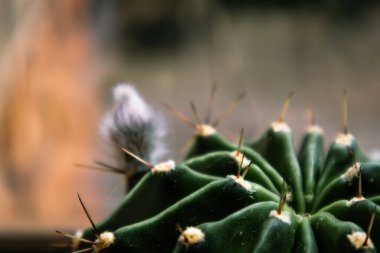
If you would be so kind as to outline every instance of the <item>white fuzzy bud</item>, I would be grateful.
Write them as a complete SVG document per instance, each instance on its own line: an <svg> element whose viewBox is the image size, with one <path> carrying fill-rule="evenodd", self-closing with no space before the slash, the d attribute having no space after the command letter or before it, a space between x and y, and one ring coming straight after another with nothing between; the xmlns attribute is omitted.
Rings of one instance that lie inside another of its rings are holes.
<svg viewBox="0 0 380 253"><path fill-rule="evenodd" d="M121 168L134 171L138 169L146 169L139 162L125 154L119 147L126 148L135 154L153 164L166 152L162 140L165 135L165 128L162 116L156 112L146 103L133 86L126 84L119 84L113 89L114 109L107 113L101 125L101 133L106 140L110 141L114 147L114 152Z"/></svg>

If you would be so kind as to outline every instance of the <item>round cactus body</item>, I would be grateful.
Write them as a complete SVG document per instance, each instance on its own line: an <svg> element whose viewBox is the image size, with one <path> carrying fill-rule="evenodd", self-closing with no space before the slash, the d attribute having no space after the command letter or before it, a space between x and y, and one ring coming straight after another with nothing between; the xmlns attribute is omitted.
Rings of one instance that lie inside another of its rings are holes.
<svg viewBox="0 0 380 253"><path fill-rule="evenodd" d="M242 142L242 136L238 144L232 143L217 132L214 125L207 123L192 124L196 131L196 136L183 161L168 167L167 163L153 165L149 165L145 174L121 202L118 208L107 218L98 224L84 231L75 250L84 250L110 253L131 252L219 252L233 253L284 252L294 253L309 252L376 252L380 247L380 163L370 162L360 148L354 136L344 130L335 139L325 155L323 148L324 138L322 128L312 123L305 134L298 154L294 149L291 129L281 116L258 138Z"/></svg>

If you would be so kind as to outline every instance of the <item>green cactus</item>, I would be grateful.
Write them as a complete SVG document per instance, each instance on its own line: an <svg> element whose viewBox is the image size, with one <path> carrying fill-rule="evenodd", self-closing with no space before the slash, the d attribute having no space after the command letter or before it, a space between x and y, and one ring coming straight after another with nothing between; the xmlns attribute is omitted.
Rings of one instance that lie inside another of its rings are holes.
<svg viewBox="0 0 380 253"><path fill-rule="evenodd" d="M291 128L285 123L285 115L290 101L289 97L278 120L272 123L261 137L243 142L243 130L238 145L229 141L216 131L215 127L221 120L209 123L209 112L204 125L197 117L197 124L193 123L180 113L169 107L177 115L195 129L196 133L194 140L183 161L177 164L171 161L153 164L140 158L135 153L150 157L141 151L133 153L128 145L118 151L135 158L140 163L135 172L143 175L127 194L113 213L95 226L79 197L85 211L93 225L78 236L70 236L75 243L75 250L83 252L173 252L177 253L220 252L232 253L293 252L376 252L380 247L380 164L369 161L360 148L354 136L347 131L347 125L332 143L326 155L323 150L323 130L311 120L298 154L294 151ZM196 115L195 105L191 105Z"/></svg>

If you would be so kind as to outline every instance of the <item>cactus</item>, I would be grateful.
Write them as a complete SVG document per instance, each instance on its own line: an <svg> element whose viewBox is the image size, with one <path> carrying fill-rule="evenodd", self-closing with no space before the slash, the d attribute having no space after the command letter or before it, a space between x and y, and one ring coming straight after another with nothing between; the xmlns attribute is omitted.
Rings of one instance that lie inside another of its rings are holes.
<svg viewBox="0 0 380 253"><path fill-rule="evenodd" d="M326 155L323 149L324 136L322 128L316 124L312 115L298 155L294 149L291 129L284 120L291 96L287 99L280 116L261 136L244 142L242 129L238 145L229 141L215 130L221 119L210 123L210 116L207 112L206 122L202 123L193 103L192 108L198 122L194 123L171 106L166 107L197 132L183 161L176 164L172 161L155 163L134 142L133 149L124 141L112 139L117 145L116 149L128 162L126 173L130 179L135 173L139 175L119 205L109 217L95 225L79 194L80 202L92 225L78 236L65 235L72 239L77 252L180 252L288 252L376 252L380 245L380 163L370 162L359 146L357 140L347 129L347 102L345 94L344 130L334 139ZM231 111L241 96L226 109ZM118 129L128 129L124 126Z"/></svg>

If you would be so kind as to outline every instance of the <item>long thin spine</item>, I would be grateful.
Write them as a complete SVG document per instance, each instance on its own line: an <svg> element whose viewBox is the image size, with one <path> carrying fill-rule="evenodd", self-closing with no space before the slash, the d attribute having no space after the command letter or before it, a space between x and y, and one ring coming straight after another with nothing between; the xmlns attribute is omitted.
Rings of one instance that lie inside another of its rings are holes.
<svg viewBox="0 0 380 253"><path fill-rule="evenodd" d="M155 168L153 167L155 166L141 158L127 149L123 147L121 147L122 150L129 155L136 159L136 160L140 162L149 168L151 169Z"/></svg>
<svg viewBox="0 0 380 253"><path fill-rule="evenodd" d="M212 107L214 99L217 89L217 83L213 83L211 90L211 92L208 101L207 111L205 119L205 123L207 124L209 123L211 119L211 115Z"/></svg>
<svg viewBox="0 0 380 253"><path fill-rule="evenodd" d="M94 233L95 234L98 239L100 235L100 233L96 227L95 224L83 202L78 192L77 194L78 198L83 209L86 215L92 226Z"/></svg>
<svg viewBox="0 0 380 253"><path fill-rule="evenodd" d="M345 88L343 91L343 132L346 136L348 133L348 98L347 91Z"/></svg>
<svg viewBox="0 0 380 253"><path fill-rule="evenodd" d="M370 236L374 222L374 221L376 214L377 206L375 205L372 213L371 216L367 231L365 241L364 239L363 246L367 246Z"/></svg>
<svg viewBox="0 0 380 253"><path fill-rule="evenodd" d="M241 93L236 99L229 104L225 110L211 125L215 127L217 127L222 121L225 117L233 111L235 110L235 109L243 98L245 94L243 93Z"/></svg>
<svg viewBox="0 0 380 253"><path fill-rule="evenodd" d="M286 117L290 102L294 94L294 92L291 92L288 97L283 106L280 114L278 120L278 122L283 122L285 121L285 117Z"/></svg>

